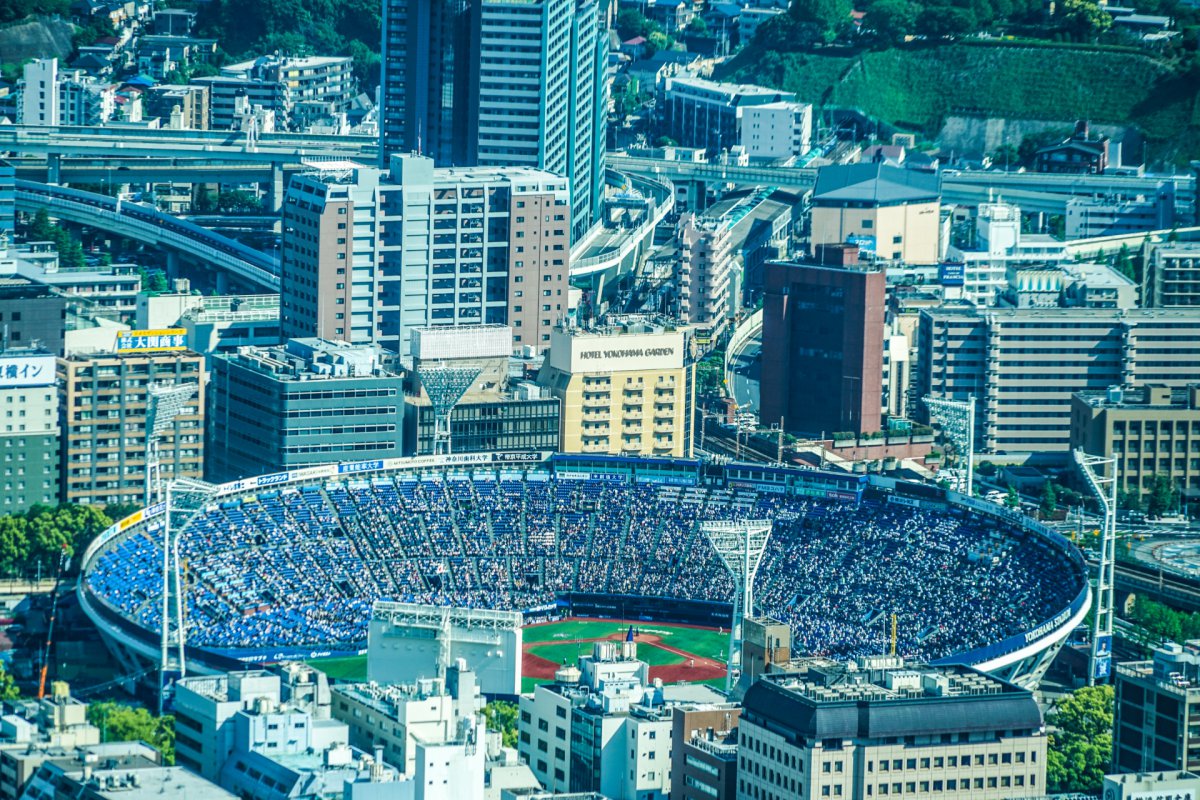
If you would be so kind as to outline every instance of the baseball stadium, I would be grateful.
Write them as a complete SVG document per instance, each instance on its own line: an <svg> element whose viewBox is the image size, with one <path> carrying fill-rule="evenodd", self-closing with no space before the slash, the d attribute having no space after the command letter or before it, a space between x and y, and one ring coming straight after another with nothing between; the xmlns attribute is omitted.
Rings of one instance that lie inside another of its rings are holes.
<svg viewBox="0 0 1200 800"><path fill-rule="evenodd" d="M637 621L644 634L660 624L729 629L736 582L701 527L711 521L770 520L772 529L753 585L754 611L790 625L793 654L847 658L889 651L924 662L969 664L1025 685L1035 684L1064 640L1086 615L1092 599L1081 554L1073 544L1038 523L997 506L932 487L882 477L749 464L714 465L691 460L536 453L495 453L362 462L314 467L208 486L170 508L171 547L177 552L183 601L172 613L183 620L189 674L285 660L356 656L365 652L373 608L387 601L408 606L519 612L534 651L544 645L546 663L561 662L573 641L609 637L588 631L561 642L537 640L537 623L562 618ZM78 596L106 643L129 673L146 674L159 663L163 615L165 503L158 503L111 526L85 552Z"/></svg>

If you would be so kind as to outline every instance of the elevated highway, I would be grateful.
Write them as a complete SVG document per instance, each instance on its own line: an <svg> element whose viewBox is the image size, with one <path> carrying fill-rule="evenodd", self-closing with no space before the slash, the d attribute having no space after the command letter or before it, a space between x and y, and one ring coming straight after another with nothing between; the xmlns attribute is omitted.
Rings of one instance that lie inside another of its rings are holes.
<svg viewBox="0 0 1200 800"><path fill-rule="evenodd" d="M105 195L23 180L16 180L16 205L18 210L32 212L44 207L53 217L95 227L151 245L165 248L178 258L210 265L238 279L252 289L276 292L280 291L279 266L276 258L197 225L137 203L121 202Z"/></svg>
<svg viewBox="0 0 1200 800"><path fill-rule="evenodd" d="M298 163L303 159L350 159L375 161L378 144L374 137L352 136L325 136L283 133L262 134L253 142L242 132L99 127L47 126L12 125L0 127L0 150L22 155L91 157L107 159L142 157L161 158L166 154L179 159L196 158L214 161L274 164Z"/></svg>
<svg viewBox="0 0 1200 800"><path fill-rule="evenodd" d="M975 204L999 197L1019 205L1024 211L1063 214L1069 198L1077 196L1154 194L1160 181L1167 180L1174 182L1178 206L1194 208L1196 189L1194 176L1184 174L1169 176L1087 175L1062 175L989 171L972 172L945 170L942 174L942 198L949 203ZM698 163L635 157L609 153L609 166L624 171L658 176L679 183L693 182L767 186L796 191L807 191L815 185L817 168L742 166L717 163Z"/></svg>

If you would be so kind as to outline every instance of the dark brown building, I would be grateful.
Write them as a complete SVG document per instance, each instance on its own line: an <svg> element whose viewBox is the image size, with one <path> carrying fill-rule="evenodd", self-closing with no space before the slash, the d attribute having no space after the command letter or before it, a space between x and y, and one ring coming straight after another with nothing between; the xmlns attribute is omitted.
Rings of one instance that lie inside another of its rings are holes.
<svg viewBox="0 0 1200 800"><path fill-rule="evenodd" d="M733 800L736 795L737 753L737 725L741 710L737 704L675 707L672 722L671 781L670 800Z"/></svg>
<svg viewBox="0 0 1200 800"><path fill-rule="evenodd" d="M785 430L814 434L840 432L876 432L881 426L882 366L885 301L885 276L881 267L858 264L857 249L852 244L820 247L817 263L769 262L765 270L765 287L760 421L763 425L781 424Z"/></svg>
<svg viewBox="0 0 1200 800"><path fill-rule="evenodd" d="M1109 138L1103 135L1091 136L1088 121L1081 120L1076 123L1075 131L1069 138L1058 144L1038 149L1035 159L1036 172L1062 174L1101 174L1107 169L1109 153Z"/></svg>

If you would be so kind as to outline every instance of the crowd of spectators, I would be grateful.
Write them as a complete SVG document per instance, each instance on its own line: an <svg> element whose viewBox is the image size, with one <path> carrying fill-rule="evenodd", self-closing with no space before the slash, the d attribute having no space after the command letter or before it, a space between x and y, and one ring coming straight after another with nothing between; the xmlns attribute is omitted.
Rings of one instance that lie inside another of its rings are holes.
<svg viewBox="0 0 1200 800"><path fill-rule="evenodd" d="M784 619L794 629L793 651L847 658L888 648L892 618L896 617L898 653L915 658L939 658L1029 630L1065 607L1084 584L1076 564L1038 535L951 510L925 510L873 502L853 503L732 489L644 485L595 479L569 480L533 472L526 480L499 476L391 477L265 492L208 507L188 524L180 544L187 572L187 623L190 643L213 648L362 647L371 605L376 600L522 610L543 606L566 592L656 596L688 600L731 601L734 582L698 526L704 520L771 518L775 525L755 583L756 611ZM92 591L121 614L154 631L161 617L160 530L153 524L107 545L85 578Z"/></svg>

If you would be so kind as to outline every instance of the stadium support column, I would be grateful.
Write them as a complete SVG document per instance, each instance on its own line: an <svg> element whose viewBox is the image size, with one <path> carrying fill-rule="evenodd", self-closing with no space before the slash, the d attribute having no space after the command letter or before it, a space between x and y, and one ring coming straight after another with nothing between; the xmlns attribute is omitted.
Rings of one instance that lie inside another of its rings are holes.
<svg viewBox="0 0 1200 800"><path fill-rule="evenodd" d="M1090 487L1099 500L1103 513L1103 518L1096 578L1096 602L1093 615L1092 638L1088 681L1090 685L1107 681L1111 676L1112 641L1114 622L1114 602L1117 494L1118 480L1116 459L1094 456L1077 449L1074 453L1075 460Z"/></svg>
<svg viewBox="0 0 1200 800"><path fill-rule="evenodd" d="M733 607L727 668L726 691L731 692L733 688L733 670L735 658L740 662L741 646L744 627L743 620L745 616L753 616L753 583L772 528L771 520L702 521L700 528L732 576L734 583Z"/></svg>

